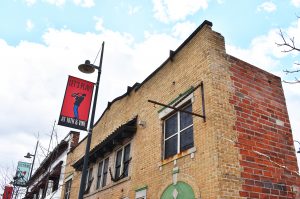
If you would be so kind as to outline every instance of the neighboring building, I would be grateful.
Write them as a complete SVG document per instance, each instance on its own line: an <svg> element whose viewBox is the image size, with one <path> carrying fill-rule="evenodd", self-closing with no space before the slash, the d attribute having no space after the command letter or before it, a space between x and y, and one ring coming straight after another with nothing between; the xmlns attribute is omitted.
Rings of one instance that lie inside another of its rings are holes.
<svg viewBox="0 0 300 199"><path fill-rule="evenodd" d="M28 191L24 198L25 199L43 199L58 198L60 197L63 183L65 174L66 160L68 151L73 149L78 144L79 138L79 132L71 131L66 137L66 138L59 143L48 156L47 156L36 170L27 183L28 187Z"/></svg>
<svg viewBox="0 0 300 199"><path fill-rule="evenodd" d="M170 57L157 69L141 83L128 88L126 93L110 102L93 129L89 166L85 194L86 199L118 199L122 198L139 199L160 199L174 198L181 199L250 198L295 198L300 184L297 163L289 119L280 78L227 54L225 50L225 43L222 35L212 30L212 22L205 21L174 51L170 51ZM85 138L75 149L68 153L65 184L61 198L66 199L78 197L86 140ZM163 106L151 102L147 100L151 100L164 104ZM194 115L178 110L178 109L195 113ZM175 110L164 105L179 108Z"/></svg>

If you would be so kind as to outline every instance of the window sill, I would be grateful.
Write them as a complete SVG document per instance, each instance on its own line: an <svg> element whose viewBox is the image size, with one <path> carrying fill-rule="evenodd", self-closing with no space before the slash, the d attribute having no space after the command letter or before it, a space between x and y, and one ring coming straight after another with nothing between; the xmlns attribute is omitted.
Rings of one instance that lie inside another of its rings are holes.
<svg viewBox="0 0 300 199"><path fill-rule="evenodd" d="M132 178L129 176L124 178L123 178L118 181L119 182L114 182L108 185L107 185L104 187L96 189L93 193L91 193L84 195L84 197L88 197L94 195L95 195L95 194L110 188L118 185L122 183L130 180Z"/></svg>
<svg viewBox="0 0 300 199"><path fill-rule="evenodd" d="M196 147L193 147L185 151L179 153L173 156L166 159L162 160L160 167L165 165L171 162L176 161L176 160L186 156L189 155L191 155L191 159L195 158L194 157L194 153L196 152Z"/></svg>

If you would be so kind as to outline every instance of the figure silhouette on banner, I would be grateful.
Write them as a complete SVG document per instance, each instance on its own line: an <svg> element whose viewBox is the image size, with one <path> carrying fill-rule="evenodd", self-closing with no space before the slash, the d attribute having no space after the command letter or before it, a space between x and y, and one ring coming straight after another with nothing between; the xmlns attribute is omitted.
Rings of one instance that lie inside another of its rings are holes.
<svg viewBox="0 0 300 199"><path fill-rule="evenodd" d="M74 116L75 118L79 120L79 114L78 109L80 105L84 99L85 98L86 94L77 93L73 93L72 96L75 99L73 108Z"/></svg>

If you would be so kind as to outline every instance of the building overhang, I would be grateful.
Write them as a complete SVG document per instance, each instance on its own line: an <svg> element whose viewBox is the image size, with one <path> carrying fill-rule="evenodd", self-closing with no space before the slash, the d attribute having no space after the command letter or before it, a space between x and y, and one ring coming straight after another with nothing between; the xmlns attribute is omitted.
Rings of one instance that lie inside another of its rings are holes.
<svg viewBox="0 0 300 199"><path fill-rule="evenodd" d="M131 120L127 122L119 127L101 142L90 151L89 158L89 163L94 163L97 159L102 158L103 158L105 154L111 152L118 145L120 145L124 140L134 137L132 136L136 133L137 127L137 117L136 117ZM82 171L83 164L84 160L84 156L72 165L77 171Z"/></svg>

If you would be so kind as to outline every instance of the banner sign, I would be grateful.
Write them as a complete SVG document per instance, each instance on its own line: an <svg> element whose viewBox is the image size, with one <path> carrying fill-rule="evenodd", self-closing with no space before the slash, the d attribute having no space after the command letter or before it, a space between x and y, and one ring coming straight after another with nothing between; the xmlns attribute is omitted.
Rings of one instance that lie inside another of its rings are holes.
<svg viewBox="0 0 300 199"><path fill-rule="evenodd" d="M17 186L26 186L27 180L28 182L30 172L31 164L32 163L23 162L19 161L18 164L15 178L14 179L14 185Z"/></svg>
<svg viewBox="0 0 300 199"><path fill-rule="evenodd" d="M13 197L12 198L13 192L13 187L11 186L5 186L4 192L2 198L5 199L12 199Z"/></svg>
<svg viewBox="0 0 300 199"><path fill-rule="evenodd" d="M82 130L87 130L87 126L89 117L89 113L92 99L94 84L95 83L84 80L75 77L69 76L64 98L59 119L58 124L64 126Z"/></svg>

